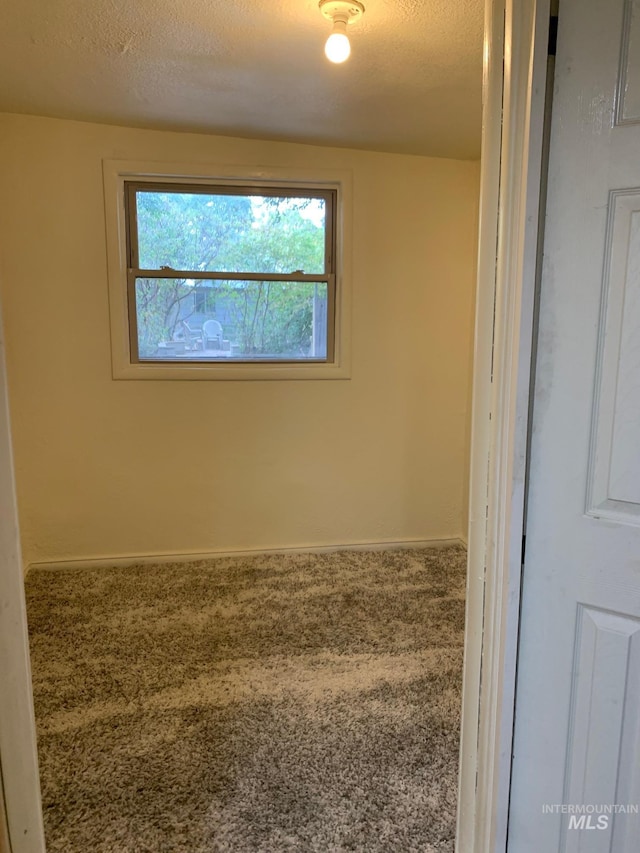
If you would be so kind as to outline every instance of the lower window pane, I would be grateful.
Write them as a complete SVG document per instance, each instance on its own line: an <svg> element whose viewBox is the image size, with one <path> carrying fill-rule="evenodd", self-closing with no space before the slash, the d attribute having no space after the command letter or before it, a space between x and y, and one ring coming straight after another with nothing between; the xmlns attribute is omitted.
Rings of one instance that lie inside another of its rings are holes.
<svg viewBox="0 0 640 853"><path fill-rule="evenodd" d="M138 342L139 361L327 361L328 288L326 282L221 281L136 278L135 284L135 301Z"/></svg>

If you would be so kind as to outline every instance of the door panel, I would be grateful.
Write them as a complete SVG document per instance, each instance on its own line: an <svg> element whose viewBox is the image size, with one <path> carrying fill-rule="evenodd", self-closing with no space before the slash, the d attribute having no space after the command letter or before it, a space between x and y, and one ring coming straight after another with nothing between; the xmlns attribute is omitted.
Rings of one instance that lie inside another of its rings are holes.
<svg viewBox="0 0 640 853"><path fill-rule="evenodd" d="M594 407L594 430L590 461L591 478L588 511L591 516L611 518L622 523L640 524L640 454L637 447L640 425L640 189L612 190L609 196L600 329L598 344L598 374Z"/></svg>
<svg viewBox="0 0 640 853"><path fill-rule="evenodd" d="M637 802L638 762L638 736L640 732L640 620L579 604L578 609L573 682L566 779L565 802L576 804L614 804L618 802ZM570 815L563 815L562 834L567 852L607 849L597 837L603 830L597 830L590 846L585 843L584 831L571 830ZM626 848L623 842L624 831L621 821L617 821L618 844L611 849L618 851L637 850L637 846ZM598 826L598 815L594 814L590 825Z"/></svg>
<svg viewBox="0 0 640 853"><path fill-rule="evenodd" d="M633 123L640 122L640 5L638 0L627 0L624 11L623 32L617 95L616 124Z"/></svg>
<svg viewBox="0 0 640 853"><path fill-rule="evenodd" d="M640 814L616 811L615 807L639 804L640 669L640 0L561 0L559 26L531 440L531 455L516 706L508 850L512 853L606 853L637 853L640 835ZM579 809L594 807L591 819ZM606 820L597 822L604 805Z"/></svg>

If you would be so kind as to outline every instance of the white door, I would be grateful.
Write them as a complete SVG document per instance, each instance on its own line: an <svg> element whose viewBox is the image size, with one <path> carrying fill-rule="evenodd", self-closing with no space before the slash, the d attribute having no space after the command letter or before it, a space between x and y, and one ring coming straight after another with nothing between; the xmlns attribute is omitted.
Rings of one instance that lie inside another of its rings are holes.
<svg viewBox="0 0 640 853"><path fill-rule="evenodd" d="M526 549L523 579L508 850L512 853L551 853L557 851L636 853L640 848L640 815L634 812L640 802L640 0L561 0L553 111L536 375L535 379Z"/></svg>

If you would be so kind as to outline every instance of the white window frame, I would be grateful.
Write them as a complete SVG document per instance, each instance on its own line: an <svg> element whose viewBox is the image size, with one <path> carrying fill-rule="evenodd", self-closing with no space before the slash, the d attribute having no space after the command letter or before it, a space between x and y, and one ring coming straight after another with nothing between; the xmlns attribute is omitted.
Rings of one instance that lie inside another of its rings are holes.
<svg viewBox="0 0 640 853"><path fill-rule="evenodd" d="M155 163L132 161L103 160L112 362L113 379L203 380L350 379L350 333L351 309L350 286L351 279L350 260L352 196L351 173L347 171L218 165L197 166L171 163ZM127 285L128 263L125 205L125 186L126 182L216 185L282 187L286 189L333 190L337 192L335 231L336 272L333 341L333 361L265 362L216 361L146 362L135 361L131 352L128 289Z"/></svg>

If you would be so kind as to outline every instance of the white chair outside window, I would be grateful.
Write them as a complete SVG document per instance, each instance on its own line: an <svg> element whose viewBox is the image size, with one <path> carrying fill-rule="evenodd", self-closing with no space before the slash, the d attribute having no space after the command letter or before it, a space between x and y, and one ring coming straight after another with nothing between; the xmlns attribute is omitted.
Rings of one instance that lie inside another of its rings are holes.
<svg viewBox="0 0 640 853"><path fill-rule="evenodd" d="M210 349L223 350L223 330L221 325L216 319L210 319L203 324L202 331L203 345L205 349Z"/></svg>

